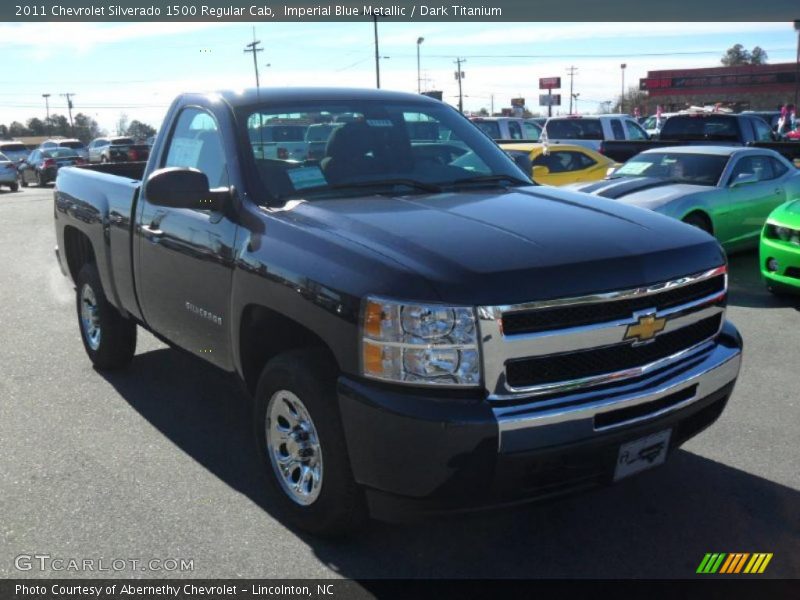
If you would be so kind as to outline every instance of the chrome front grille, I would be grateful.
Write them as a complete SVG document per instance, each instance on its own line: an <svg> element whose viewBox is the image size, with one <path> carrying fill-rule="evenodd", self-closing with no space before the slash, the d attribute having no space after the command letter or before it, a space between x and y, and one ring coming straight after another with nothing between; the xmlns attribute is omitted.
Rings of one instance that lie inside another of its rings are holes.
<svg viewBox="0 0 800 600"><path fill-rule="evenodd" d="M674 363L703 348L718 334L723 324L727 289L727 274L724 266L709 271L647 287L574 298L496 307L479 307L478 312L484 361L484 375L490 399L506 400L573 390L637 377Z"/></svg>

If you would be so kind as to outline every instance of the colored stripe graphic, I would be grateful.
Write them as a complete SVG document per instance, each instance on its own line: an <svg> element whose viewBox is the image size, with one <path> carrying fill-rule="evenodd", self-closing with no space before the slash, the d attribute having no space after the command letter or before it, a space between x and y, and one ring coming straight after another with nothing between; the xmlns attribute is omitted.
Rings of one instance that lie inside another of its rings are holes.
<svg viewBox="0 0 800 600"><path fill-rule="evenodd" d="M726 557L726 553L707 553L701 563L696 572L706 574L713 574L717 572L722 562Z"/></svg>
<svg viewBox="0 0 800 600"><path fill-rule="evenodd" d="M722 566L719 572L722 574L728 574L739 573L744 565L746 559L750 556L749 553L733 553L728 555L728 558Z"/></svg>
<svg viewBox="0 0 800 600"><path fill-rule="evenodd" d="M754 574L759 573L759 574L764 572L774 553L755 553L745 568L743 573L750 573Z"/></svg>

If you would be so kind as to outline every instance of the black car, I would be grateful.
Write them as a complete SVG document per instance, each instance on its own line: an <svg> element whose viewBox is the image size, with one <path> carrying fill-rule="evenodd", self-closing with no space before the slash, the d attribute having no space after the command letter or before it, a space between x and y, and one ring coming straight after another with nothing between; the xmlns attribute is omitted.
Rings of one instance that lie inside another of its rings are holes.
<svg viewBox="0 0 800 600"><path fill-rule="evenodd" d="M70 166L82 164L86 162L76 151L70 148L35 149L18 167L20 185L26 188L29 183L36 183L39 187L55 181L58 169L64 166Z"/></svg>

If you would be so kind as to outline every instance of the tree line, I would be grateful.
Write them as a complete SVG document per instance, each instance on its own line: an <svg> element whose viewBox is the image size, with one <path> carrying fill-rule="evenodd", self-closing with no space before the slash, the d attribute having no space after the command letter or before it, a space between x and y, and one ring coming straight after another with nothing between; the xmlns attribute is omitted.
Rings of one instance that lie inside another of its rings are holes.
<svg viewBox="0 0 800 600"><path fill-rule="evenodd" d="M50 115L49 119L40 119L35 117L27 120L25 124L15 120L9 124L0 124L0 139L33 136L43 136L76 138L87 144L92 140L107 134L106 130L100 128L97 122L89 116L82 113L74 114L72 126L66 116L58 114ZM139 140L143 140L155 134L156 130L152 127L137 120L130 121L123 115L117 125L116 135L124 135Z"/></svg>

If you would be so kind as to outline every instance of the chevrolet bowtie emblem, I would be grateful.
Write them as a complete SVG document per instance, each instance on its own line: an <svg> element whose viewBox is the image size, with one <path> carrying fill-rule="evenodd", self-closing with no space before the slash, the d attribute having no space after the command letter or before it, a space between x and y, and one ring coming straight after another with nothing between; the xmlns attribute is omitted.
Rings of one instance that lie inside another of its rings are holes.
<svg viewBox="0 0 800 600"><path fill-rule="evenodd" d="M657 318L654 314L640 316L637 323L632 324L627 327L623 341L635 340L637 342L644 342L652 339L665 328L667 319L665 318Z"/></svg>

